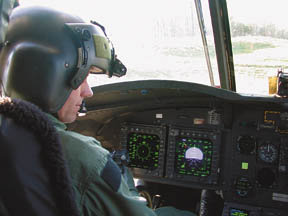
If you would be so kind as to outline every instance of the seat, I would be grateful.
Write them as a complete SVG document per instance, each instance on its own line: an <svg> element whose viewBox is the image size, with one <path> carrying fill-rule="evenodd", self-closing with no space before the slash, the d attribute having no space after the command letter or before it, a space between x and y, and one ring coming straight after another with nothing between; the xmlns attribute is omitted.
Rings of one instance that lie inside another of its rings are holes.
<svg viewBox="0 0 288 216"><path fill-rule="evenodd" d="M68 215L75 216L80 215L76 205L67 166L63 156L62 149L56 131L54 127L47 117L39 108L32 104L21 100L5 98L0 98L0 169L1 173L0 180L0 215L19 216L17 215L42 216Z"/></svg>
<svg viewBox="0 0 288 216"><path fill-rule="evenodd" d="M224 205L224 201L221 197L220 195L216 194L215 190L203 189L201 195L200 209L199 216L207 216L222 215L222 213Z"/></svg>

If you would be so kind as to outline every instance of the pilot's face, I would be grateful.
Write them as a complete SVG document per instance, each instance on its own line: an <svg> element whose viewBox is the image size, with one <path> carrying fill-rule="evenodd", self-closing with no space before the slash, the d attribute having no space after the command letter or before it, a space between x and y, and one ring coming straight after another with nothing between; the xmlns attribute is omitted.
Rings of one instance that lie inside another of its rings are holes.
<svg viewBox="0 0 288 216"><path fill-rule="evenodd" d="M67 100L63 106L58 112L58 116L59 120L65 123L71 123L76 120L78 113L79 110L81 106L82 102L84 98L90 97L94 94L93 93L87 81L87 76L86 78L82 84L75 90L73 90Z"/></svg>

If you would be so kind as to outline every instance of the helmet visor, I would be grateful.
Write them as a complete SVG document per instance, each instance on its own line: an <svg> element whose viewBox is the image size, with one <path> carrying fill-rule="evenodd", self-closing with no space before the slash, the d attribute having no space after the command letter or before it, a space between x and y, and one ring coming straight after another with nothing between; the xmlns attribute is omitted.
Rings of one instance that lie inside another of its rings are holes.
<svg viewBox="0 0 288 216"><path fill-rule="evenodd" d="M110 77L115 76L120 77L126 74L127 69L126 68L119 59L117 59L113 45L107 36L105 32L105 28L97 23L93 22L93 24L79 23L66 23L65 25L71 34L73 38L78 49L78 54L77 71L74 77L72 78L71 83L72 88L74 89L78 88L80 84L84 81L89 72L97 74L106 74Z"/></svg>

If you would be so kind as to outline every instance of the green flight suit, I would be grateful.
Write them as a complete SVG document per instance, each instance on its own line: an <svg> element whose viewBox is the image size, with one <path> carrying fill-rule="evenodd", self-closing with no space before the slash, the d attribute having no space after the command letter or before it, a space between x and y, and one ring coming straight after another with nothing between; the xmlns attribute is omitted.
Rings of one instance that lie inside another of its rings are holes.
<svg viewBox="0 0 288 216"><path fill-rule="evenodd" d="M82 215L91 215L132 216L139 215L141 216L156 215L155 211L147 207L145 202L141 201L135 192L135 187L127 185L116 163L111 159L110 154L106 149L104 149L96 139L66 130L66 125L51 115L47 115L53 122L60 137L60 141L63 145L64 154L67 160L71 175L73 187L75 192L77 205ZM157 208L157 215L175 216L178 215L193 216L194 214L186 211L182 211L171 207Z"/></svg>

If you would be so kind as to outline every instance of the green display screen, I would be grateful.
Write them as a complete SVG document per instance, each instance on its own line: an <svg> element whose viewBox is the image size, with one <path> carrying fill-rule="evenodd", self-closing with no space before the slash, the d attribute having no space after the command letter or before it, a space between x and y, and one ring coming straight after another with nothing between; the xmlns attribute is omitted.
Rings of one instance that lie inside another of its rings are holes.
<svg viewBox="0 0 288 216"><path fill-rule="evenodd" d="M233 208L232 209L231 207L229 216L249 216L249 212L245 210Z"/></svg>
<svg viewBox="0 0 288 216"><path fill-rule="evenodd" d="M192 137L176 137L176 144L175 149L176 147L175 162L175 171L177 174L197 176L204 177L210 175L211 171L213 148L212 141L209 139L198 138Z"/></svg>
<svg viewBox="0 0 288 216"><path fill-rule="evenodd" d="M128 153L129 151L129 156L130 160L129 165L131 167L141 168L146 169L153 170L157 168L159 163L159 155L160 139L158 135L152 134L133 132L132 132L128 134L127 147Z"/></svg>

